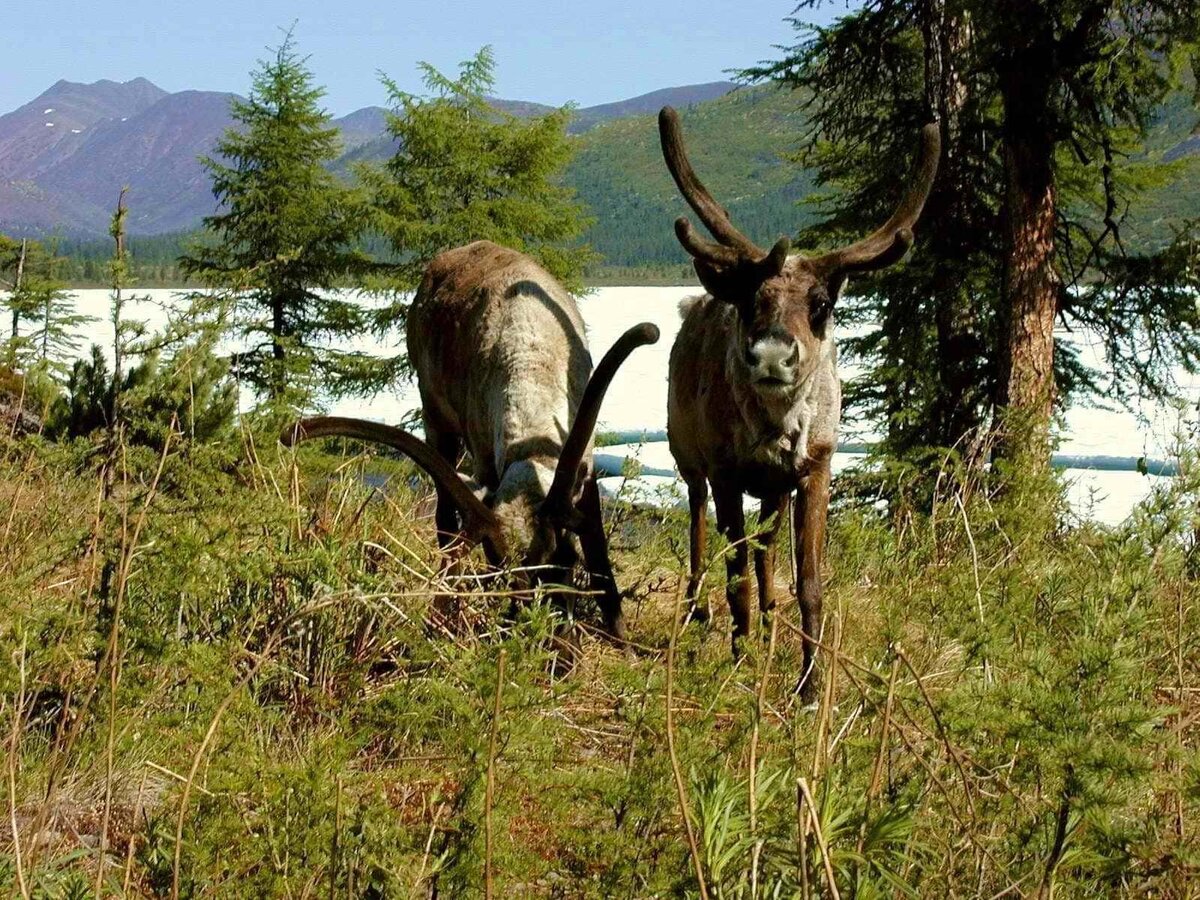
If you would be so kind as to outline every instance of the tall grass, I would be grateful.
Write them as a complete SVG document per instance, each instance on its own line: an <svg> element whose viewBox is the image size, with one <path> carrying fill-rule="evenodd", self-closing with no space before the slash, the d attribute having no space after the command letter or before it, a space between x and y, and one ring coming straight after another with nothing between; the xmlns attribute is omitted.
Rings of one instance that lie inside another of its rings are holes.
<svg viewBox="0 0 1200 900"><path fill-rule="evenodd" d="M583 651L568 670L559 658L560 613L487 577L475 556L448 570L434 549L428 486L404 463L314 447L295 456L247 433L234 445L170 444L165 451L0 439L0 734L3 745L0 888L16 896L345 897L441 896L978 897L1193 896L1199 861L1200 727L1197 476L1191 471L1113 532L1070 522L1053 483L1016 484L1000 495L991 484L944 479L931 514L841 507L832 516L821 701L805 708L794 693L801 659L794 604L783 604L742 662L729 659L723 614L710 629L676 629L678 590L688 551L682 514L614 502L607 511L619 581L630 589L631 653L590 637L599 618L585 593L577 605ZM719 547L706 589L721 590Z"/></svg>

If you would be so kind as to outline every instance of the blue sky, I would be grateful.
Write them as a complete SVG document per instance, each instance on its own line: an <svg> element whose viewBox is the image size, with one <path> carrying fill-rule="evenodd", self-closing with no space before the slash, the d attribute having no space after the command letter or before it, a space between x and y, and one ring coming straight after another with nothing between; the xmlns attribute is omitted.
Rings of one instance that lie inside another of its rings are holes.
<svg viewBox="0 0 1200 900"><path fill-rule="evenodd" d="M548 0L513 0L487 3L452 0L186 0L91 0L41 0L8 19L0 34L0 114L29 101L62 77L71 81L126 80L143 75L170 92L189 88L246 92L249 71L294 19L299 50L307 54L318 81L327 87L326 107L337 116L384 100L376 73L382 69L407 90L420 90L415 63L424 59L446 72L486 43L497 53L498 96L558 104L573 100L584 106L621 99L662 87L722 79L725 71L779 55L772 46L793 41L794 33L783 20L795 9L792 0L601 0L585 3ZM803 11L805 20L827 21L846 12L848 0L827 0L818 11Z"/></svg>

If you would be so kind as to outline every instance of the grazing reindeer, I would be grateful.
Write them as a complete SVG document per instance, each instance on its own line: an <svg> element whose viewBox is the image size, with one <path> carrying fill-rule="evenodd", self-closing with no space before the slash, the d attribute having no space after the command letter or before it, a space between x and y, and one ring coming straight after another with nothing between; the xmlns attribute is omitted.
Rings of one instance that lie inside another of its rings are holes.
<svg viewBox="0 0 1200 900"><path fill-rule="evenodd" d="M283 431L282 442L335 435L383 443L401 450L434 477L437 492L436 521L439 543L444 549L461 536L469 543L481 542L491 563L521 563L537 579L563 585L582 555L593 585L602 591L600 602L606 631L617 640L625 639L620 597L611 568L592 463L592 437L603 397L618 368L636 347L658 341L659 329L647 322L630 329L614 344L593 373L582 320L573 297L529 257L485 240L440 253L428 266L407 318L407 347L418 378L427 443L400 429L363 420L332 417L306 418ZM469 484L454 468L464 443L472 456L475 485Z"/></svg>
<svg viewBox="0 0 1200 900"><path fill-rule="evenodd" d="M708 608L697 599L705 545L708 484L712 486L718 527L733 545L727 560L727 597L732 617L735 654L750 625L750 588L742 493L761 499L761 544L754 552L761 613L773 609L775 539L792 490L796 491L793 532L797 561L796 583L804 634L804 693L813 695L814 640L821 632L821 568L831 476L830 461L836 445L841 400L830 312L848 276L897 263L911 245L914 227L935 177L939 152L937 125L925 126L915 177L891 218L873 234L851 245L814 257L789 256L790 241L784 236L766 253L738 231L696 176L685 154L677 113L668 106L659 113L660 135L666 164L682 194L717 242L697 236L686 218L676 220L675 231L708 295L687 302L669 363L668 434L670 448L689 491L690 541L689 616L706 621Z"/></svg>

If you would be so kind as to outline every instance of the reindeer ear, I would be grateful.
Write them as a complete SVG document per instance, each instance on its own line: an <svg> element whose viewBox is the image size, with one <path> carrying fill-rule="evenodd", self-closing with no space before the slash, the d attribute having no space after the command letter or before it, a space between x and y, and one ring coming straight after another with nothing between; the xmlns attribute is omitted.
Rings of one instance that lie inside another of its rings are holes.
<svg viewBox="0 0 1200 900"><path fill-rule="evenodd" d="M731 300L730 291L732 284L726 269L715 265L702 258L693 258L693 267L704 289L715 298L726 300Z"/></svg>

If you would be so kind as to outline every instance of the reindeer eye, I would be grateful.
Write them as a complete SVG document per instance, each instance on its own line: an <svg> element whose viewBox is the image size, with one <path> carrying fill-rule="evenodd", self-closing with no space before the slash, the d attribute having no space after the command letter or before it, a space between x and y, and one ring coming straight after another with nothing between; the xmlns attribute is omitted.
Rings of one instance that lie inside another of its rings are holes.
<svg viewBox="0 0 1200 900"><path fill-rule="evenodd" d="M817 326L823 323L831 310L832 304L829 294L824 289L815 289L809 293L809 303L810 319L813 324Z"/></svg>

